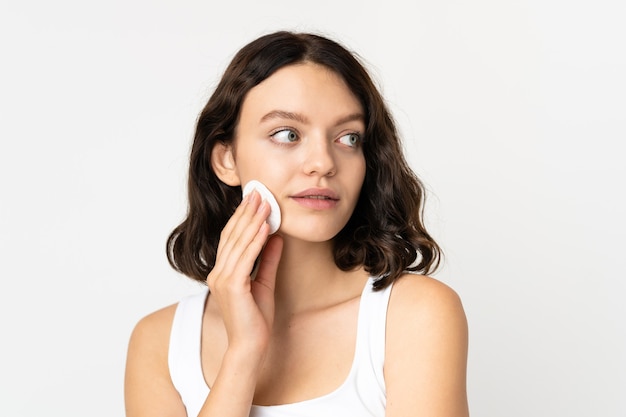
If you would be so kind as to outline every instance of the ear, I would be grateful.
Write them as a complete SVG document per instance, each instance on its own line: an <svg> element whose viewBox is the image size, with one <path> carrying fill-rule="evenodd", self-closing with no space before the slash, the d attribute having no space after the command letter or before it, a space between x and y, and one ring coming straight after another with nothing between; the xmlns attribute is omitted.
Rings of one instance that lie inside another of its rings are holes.
<svg viewBox="0 0 626 417"><path fill-rule="evenodd" d="M211 164L214 171L221 181L230 186L234 186L241 185L235 162L232 145L224 142L219 142L212 148L211 159Z"/></svg>

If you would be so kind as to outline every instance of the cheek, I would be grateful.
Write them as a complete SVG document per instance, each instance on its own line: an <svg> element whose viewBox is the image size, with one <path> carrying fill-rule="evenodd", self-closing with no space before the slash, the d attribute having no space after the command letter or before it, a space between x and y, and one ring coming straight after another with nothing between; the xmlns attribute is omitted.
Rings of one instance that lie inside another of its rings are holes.
<svg viewBox="0 0 626 417"><path fill-rule="evenodd" d="M366 162L364 156L362 156L359 161L353 172L358 173L355 177L355 181L359 184L360 189L363 184L365 179L366 169Z"/></svg>
<svg viewBox="0 0 626 417"><path fill-rule="evenodd" d="M276 190L284 183L285 179L290 177L289 173L290 169L289 161L279 160L265 154L265 157L260 156L264 154L259 152L257 155L247 155L237 161L238 174L243 185L251 180L256 180L261 182L271 190Z"/></svg>

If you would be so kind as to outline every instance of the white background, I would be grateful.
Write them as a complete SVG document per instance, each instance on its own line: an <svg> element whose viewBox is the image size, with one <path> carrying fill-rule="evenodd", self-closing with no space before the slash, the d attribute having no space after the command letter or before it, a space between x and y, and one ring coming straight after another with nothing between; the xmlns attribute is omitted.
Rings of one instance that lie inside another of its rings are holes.
<svg viewBox="0 0 626 417"><path fill-rule="evenodd" d="M471 329L468 386L472 416L626 416L625 238L624 153L626 106L625 1L494 0L458 1L228 1L41 1L0 3L0 416L123 416L123 377L126 346L131 329L140 317L198 290L199 286L170 270L164 254L164 239L184 215L187 156L196 117L233 53L256 36L279 29L315 31L331 36L363 56L396 117L404 137L409 160L429 188L428 223L447 254L445 267L435 276L457 289L464 301Z"/></svg>

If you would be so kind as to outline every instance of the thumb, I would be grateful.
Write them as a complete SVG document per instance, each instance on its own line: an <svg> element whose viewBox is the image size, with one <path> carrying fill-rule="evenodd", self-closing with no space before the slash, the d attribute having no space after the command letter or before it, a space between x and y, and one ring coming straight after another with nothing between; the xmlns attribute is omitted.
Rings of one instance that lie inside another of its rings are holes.
<svg viewBox="0 0 626 417"><path fill-rule="evenodd" d="M253 284L252 289L253 293L257 293L257 291L264 291L268 290L273 294L275 286L276 275L282 252L283 244L283 238L277 235L275 235L270 237L263 250L256 275Z"/></svg>

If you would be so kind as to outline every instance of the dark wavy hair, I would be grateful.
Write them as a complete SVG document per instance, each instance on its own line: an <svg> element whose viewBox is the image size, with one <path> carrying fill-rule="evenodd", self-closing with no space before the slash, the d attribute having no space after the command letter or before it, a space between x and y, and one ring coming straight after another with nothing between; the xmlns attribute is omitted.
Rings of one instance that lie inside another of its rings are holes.
<svg viewBox="0 0 626 417"><path fill-rule="evenodd" d="M234 57L199 117L191 151L188 181L188 193L189 205L186 219L172 231L167 241L167 255L172 268L203 283L214 266L220 233L241 201L241 186L228 186L217 177L211 165L211 152L216 143L228 143L232 141L243 101L250 90L282 67L305 62L315 63L326 67L340 76L360 102L365 112L365 132L363 146L366 168L364 183L355 209L347 224L334 239L334 259L340 270L350 270L362 266L373 276L380 277L374 284L375 289L384 288L405 272L432 273L439 265L441 250L426 230L423 223L425 192L423 185L406 162L395 124L381 96L364 67L355 55L334 41L319 35L281 31L260 37L242 48Z"/></svg>

